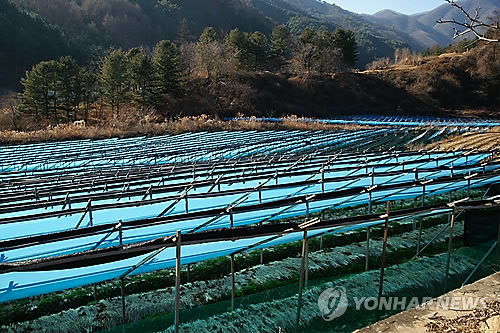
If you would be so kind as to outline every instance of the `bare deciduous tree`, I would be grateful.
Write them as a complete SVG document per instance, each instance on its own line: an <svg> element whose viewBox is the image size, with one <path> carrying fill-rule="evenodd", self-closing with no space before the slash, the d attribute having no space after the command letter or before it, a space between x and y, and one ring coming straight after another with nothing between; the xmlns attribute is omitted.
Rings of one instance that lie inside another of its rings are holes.
<svg viewBox="0 0 500 333"><path fill-rule="evenodd" d="M455 0L444 0L452 6L460 10L464 14L466 18L464 22L460 22L454 19L448 20L441 19L436 23L443 24L448 23L456 25L462 28L454 28L455 32L454 39L462 36L468 33L473 33L478 39L483 40L487 42L500 42L500 38L496 37L489 37L483 32L486 30L500 31L498 20L496 23L488 23L480 17L480 8L476 8L474 14L469 13L464 7L456 3Z"/></svg>

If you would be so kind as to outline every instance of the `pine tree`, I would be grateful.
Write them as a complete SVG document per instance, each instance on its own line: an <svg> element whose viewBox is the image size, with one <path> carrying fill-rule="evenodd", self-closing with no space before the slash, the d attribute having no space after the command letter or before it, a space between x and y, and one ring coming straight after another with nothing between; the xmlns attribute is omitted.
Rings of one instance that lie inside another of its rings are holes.
<svg viewBox="0 0 500 333"><path fill-rule="evenodd" d="M116 112L116 115L119 115L120 107L123 103L127 101L128 84L127 73L127 59L125 53L120 50L114 50L105 57L102 63L100 71L99 79L103 100L111 106L112 111Z"/></svg>
<svg viewBox="0 0 500 333"><path fill-rule="evenodd" d="M147 55L141 50L137 48L133 48L127 52L127 77L130 87L129 96L131 101L141 110L148 108L154 104L154 99L153 92L154 82L153 69L151 57Z"/></svg>
<svg viewBox="0 0 500 333"><path fill-rule="evenodd" d="M234 49L238 62L238 68L243 69L248 69L249 65L248 66L249 58L248 60L249 52L249 43L248 38L245 33L241 32L237 27L229 33L228 37L228 41L230 45Z"/></svg>
<svg viewBox="0 0 500 333"><path fill-rule="evenodd" d="M352 31L339 28L333 33L333 38L337 47L341 50L343 63L349 67L354 67L357 61L357 58L359 54L358 47L354 33Z"/></svg>
<svg viewBox="0 0 500 333"><path fill-rule="evenodd" d="M26 77L21 80L24 90L20 95L20 110L25 113L35 116L36 121L39 122L43 119L51 120L57 123L62 119L69 121L77 119L77 112L83 100L85 85L84 81L87 71L82 68L72 57L66 56L57 60L45 61L33 66L32 70L27 72Z"/></svg>
<svg viewBox="0 0 500 333"><path fill-rule="evenodd" d="M157 92L161 94L170 93L175 93L180 89L183 76L183 66L182 55L175 45L169 41L163 40L158 42L154 50L153 59L153 66L155 74L155 84Z"/></svg>
<svg viewBox="0 0 500 333"><path fill-rule="evenodd" d="M55 60L41 62L33 66L31 70L26 72L26 77L21 79L21 83L24 87L23 92L19 94L19 109L22 113L31 115L35 117L35 120L38 124L43 119L53 118L56 122L58 121L57 98L57 79L58 65Z"/></svg>
<svg viewBox="0 0 500 333"><path fill-rule="evenodd" d="M292 37L290 32L284 25L280 25L273 29L271 36L270 47L270 51L272 59L274 64L278 69L282 68L286 60L290 54L292 43Z"/></svg>
<svg viewBox="0 0 500 333"><path fill-rule="evenodd" d="M81 66L77 63L75 59L69 56L61 57L57 64L58 68L56 73L58 77L57 82L58 99L59 99L58 105L60 106L61 111L65 114L66 120L71 121L76 120L78 108L82 100L83 88L81 82Z"/></svg>
<svg viewBox="0 0 500 333"><path fill-rule="evenodd" d="M82 67L80 71L80 76L81 80L80 80L82 95L81 99L83 106L83 120L88 123L89 118L89 114L92 109L94 104L98 98L97 89L97 75L94 73L89 71Z"/></svg>
<svg viewBox="0 0 500 333"><path fill-rule="evenodd" d="M249 36L248 41L249 45L248 49L249 57L249 69L256 71L258 70L262 70L266 67L268 58L268 41L266 36L260 31L256 31Z"/></svg>

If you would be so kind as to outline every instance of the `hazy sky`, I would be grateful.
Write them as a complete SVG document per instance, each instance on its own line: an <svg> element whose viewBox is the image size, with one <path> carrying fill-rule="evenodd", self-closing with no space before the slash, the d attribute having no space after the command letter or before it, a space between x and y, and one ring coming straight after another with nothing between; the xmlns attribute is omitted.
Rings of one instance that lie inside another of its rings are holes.
<svg viewBox="0 0 500 333"><path fill-rule="evenodd" d="M392 9L392 10L407 14L412 14L434 9L446 2L442 0L326 0L327 2L334 3L347 10L359 13L365 13L372 14L384 9Z"/></svg>

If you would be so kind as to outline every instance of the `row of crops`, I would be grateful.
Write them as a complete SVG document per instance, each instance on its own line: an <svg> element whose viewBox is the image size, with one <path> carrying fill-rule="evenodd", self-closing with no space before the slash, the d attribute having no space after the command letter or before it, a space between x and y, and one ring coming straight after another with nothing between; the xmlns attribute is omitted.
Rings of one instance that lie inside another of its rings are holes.
<svg viewBox="0 0 500 333"><path fill-rule="evenodd" d="M190 133L158 137L64 142L4 147L0 148L0 302L4 302L176 266L177 231L181 231L181 264L188 264L250 250L269 247L301 239L305 228L312 237L379 224L385 219L376 215L340 220L308 220L310 214L359 205L406 199L418 199L450 192L487 186L500 182L500 165L489 153L470 151L443 152L435 151L402 151L411 143L434 140L450 135L449 131L389 126L354 130L322 131L293 131ZM450 207L440 205L395 213L391 217L397 219L448 212ZM307 221L302 224L276 222L303 215ZM473 126L467 126L467 131L475 130Z"/></svg>

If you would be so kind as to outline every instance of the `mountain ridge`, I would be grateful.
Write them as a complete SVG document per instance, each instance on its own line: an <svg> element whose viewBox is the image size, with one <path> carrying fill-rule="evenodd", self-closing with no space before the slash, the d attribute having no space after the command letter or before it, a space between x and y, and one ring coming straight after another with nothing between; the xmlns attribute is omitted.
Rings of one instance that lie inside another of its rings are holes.
<svg viewBox="0 0 500 333"><path fill-rule="evenodd" d="M404 14L391 10L383 10L371 15L363 15L368 19L374 22L385 25L404 32L411 36L416 40L424 47L428 48L436 45L445 46L453 42L454 30L453 24L438 24L437 21L441 19L463 21L464 17L460 10L444 2L443 4L430 11L409 15ZM483 19L497 16L496 12L500 12L500 2L493 0L463 0L456 2L463 6L466 11L474 13L475 8L481 8L480 14Z"/></svg>

